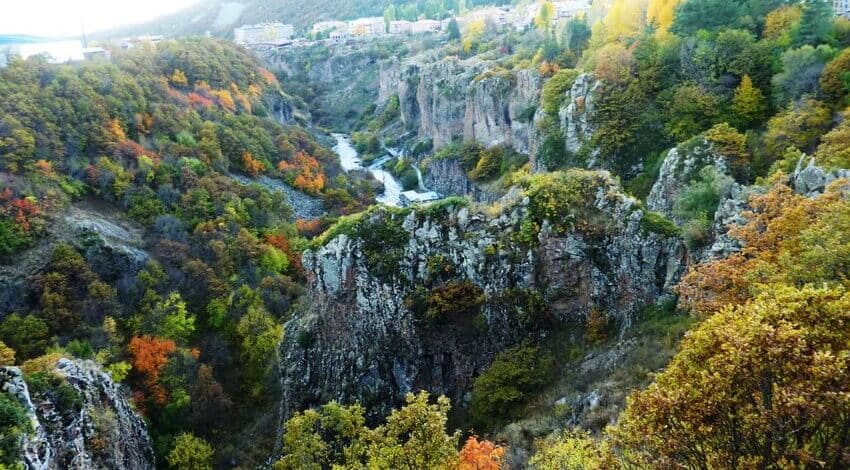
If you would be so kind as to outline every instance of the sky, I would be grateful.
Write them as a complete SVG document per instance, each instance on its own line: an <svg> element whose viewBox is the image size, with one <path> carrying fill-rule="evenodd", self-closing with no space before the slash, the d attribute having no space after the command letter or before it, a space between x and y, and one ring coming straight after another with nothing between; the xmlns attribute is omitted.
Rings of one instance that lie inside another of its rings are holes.
<svg viewBox="0 0 850 470"><path fill-rule="evenodd" d="M178 11L200 0L0 0L0 34L19 34L56 37L67 36L79 36L82 29L80 23L84 24L86 33L104 30L123 25L146 22L160 16Z"/></svg>

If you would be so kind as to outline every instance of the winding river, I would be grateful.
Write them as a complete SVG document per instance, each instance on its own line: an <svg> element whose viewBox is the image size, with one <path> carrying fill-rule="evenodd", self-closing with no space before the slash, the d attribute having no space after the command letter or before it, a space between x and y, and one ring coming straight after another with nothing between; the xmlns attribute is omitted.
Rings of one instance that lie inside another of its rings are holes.
<svg viewBox="0 0 850 470"><path fill-rule="evenodd" d="M384 185L384 193L375 199L381 203L398 207L402 206L401 199L402 187L399 181L391 174L381 168L381 165L387 161L387 158L382 158L377 160L368 167L363 167L362 162L357 152L351 144L350 140L345 134L332 134L337 142L333 149L339 156L340 163L344 171L348 172L353 170L366 169L379 181Z"/></svg>

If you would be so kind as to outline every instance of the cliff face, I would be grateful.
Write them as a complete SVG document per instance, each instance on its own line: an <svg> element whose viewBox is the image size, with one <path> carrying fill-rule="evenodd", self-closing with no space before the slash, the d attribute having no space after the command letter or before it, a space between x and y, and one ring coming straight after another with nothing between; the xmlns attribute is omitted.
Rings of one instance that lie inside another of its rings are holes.
<svg viewBox="0 0 850 470"><path fill-rule="evenodd" d="M596 130L592 123L595 110L595 96L601 84L593 75L584 73L578 76L564 98L559 111L559 118L567 152L575 155L590 139ZM597 167L596 156L593 152L587 166L593 168Z"/></svg>
<svg viewBox="0 0 850 470"><path fill-rule="evenodd" d="M303 262L308 274L309 304L288 323L280 352L284 413L332 400L347 402L358 400L378 416L399 402L405 392L421 389L448 395L458 404L464 403L473 381L498 352L527 338L547 334L525 312L538 298L547 305L546 321L581 331L590 310L600 310L622 328L628 328L636 309L665 297L682 272L684 252L679 241L642 229L643 212L634 200L624 195L606 173L595 174L586 181L595 189L586 206L593 228L580 224L565 232L544 219L536 236L522 236L531 222L536 202L515 188L499 202L498 215L458 206L415 210L404 213L376 211L360 224L369 224L365 234L388 224L397 224L407 241L399 245L391 276L375 268L368 243L358 234L338 235L321 248L304 253ZM461 314L437 321L422 313L432 305L427 296L461 284L483 295L478 316ZM382 244L381 253L394 248Z"/></svg>
<svg viewBox="0 0 850 470"><path fill-rule="evenodd" d="M28 469L98 469L102 468L132 470L153 469L155 465L153 451L145 423L130 407L121 389L93 363L59 359L51 373L56 374L65 385L70 386L79 400L69 405L68 392L57 394L57 390L30 390L20 370L15 367L0 367L0 390L16 398L26 410L32 423L32 431L23 438L22 458Z"/></svg>
<svg viewBox="0 0 850 470"><path fill-rule="evenodd" d="M464 60L453 58L433 59L415 56L404 61L392 60L381 63L378 98L379 106L395 94L399 97L402 120L408 129L415 130L420 140L431 140L435 149L445 146L458 136L466 140L476 140L488 146L506 144L523 153L527 153L533 148L534 130L532 118L542 85L542 79L536 70L509 71L496 68L494 64L475 58Z"/></svg>

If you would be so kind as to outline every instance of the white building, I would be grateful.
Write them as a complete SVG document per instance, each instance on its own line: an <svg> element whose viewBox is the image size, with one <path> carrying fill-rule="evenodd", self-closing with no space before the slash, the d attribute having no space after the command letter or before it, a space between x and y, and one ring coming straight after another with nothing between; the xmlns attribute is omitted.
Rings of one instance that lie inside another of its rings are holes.
<svg viewBox="0 0 850 470"><path fill-rule="evenodd" d="M353 20L348 23L349 33L353 36L367 37L384 35L386 31L386 24L383 17L369 17L367 18L361 18Z"/></svg>
<svg viewBox="0 0 850 470"><path fill-rule="evenodd" d="M108 61L111 59L111 55L109 51L102 47L88 47L82 49L82 53L84 60L89 61Z"/></svg>
<svg viewBox="0 0 850 470"><path fill-rule="evenodd" d="M442 28L442 23L436 20L422 19L412 23L411 32L415 34L421 33L434 32L440 31Z"/></svg>
<svg viewBox="0 0 850 470"><path fill-rule="evenodd" d="M294 36L294 29L293 25L276 22L274 23L265 23L253 25L245 25L234 29L234 42L245 45L270 44L280 44L288 41Z"/></svg>
<svg viewBox="0 0 850 470"><path fill-rule="evenodd" d="M589 1L583 0L571 0L569 1L555 2L553 5L555 9L557 19L570 19L584 15L591 10L591 5Z"/></svg>
<svg viewBox="0 0 850 470"><path fill-rule="evenodd" d="M408 34L412 32L413 23L409 21L403 20L394 20L389 23L389 34Z"/></svg>
<svg viewBox="0 0 850 470"><path fill-rule="evenodd" d="M320 34L325 32L338 31L347 31L348 27L348 23L341 21L322 21L316 23L312 26L311 33L316 34Z"/></svg>
<svg viewBox="0 0 850 470"><path fill-rule="evenodd" d="M846 18L850 18L850 0L833 0L833 8L835 16L841 16Z"/></svg>

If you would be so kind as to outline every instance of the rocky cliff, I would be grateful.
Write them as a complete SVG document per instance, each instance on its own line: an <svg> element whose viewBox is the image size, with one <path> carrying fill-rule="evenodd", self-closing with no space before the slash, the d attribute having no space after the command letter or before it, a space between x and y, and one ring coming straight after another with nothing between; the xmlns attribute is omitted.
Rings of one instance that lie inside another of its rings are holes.
<svg viewBox="0 0 850 470"><path fill-rule="evenodd" d="M0 390L16 398L29 415L33 429L23 437L22 459L28 469L99 469L103 468L133 470L151 469L155 467L154 455L145 423L129 405L122 390L94 363L59 359L50 371L43 373L56 381L45 388L41 379L37 390L28 386L20 369L16 367L0 367Z"/></svg>
<svg viewBox="0 0 850 470"><path fill-rule="evenodd" d="M395 94L399 97L402 120L407 128L416 131L419 140L431 140L436 150L450 143L457 137L478 141L488 146L506 144L523 153L528 153L533 146L534 130L532 119L542 85L542 78L535 69L508 71L491 62L475 58L463 60L453 57L436 59L430 56L416 56L400 61L396 59L382 62L379 77L379 105Z"/></svg>
<svg viewBox="0 0 850 470"><path fill-rule="evenodd" d="M581 331L591 310L601 312L622 328L628 328L637 309L665 297L684 269L684 250L679 240L647 230L638 202L623 194L608 174L577 171L548 175L522 189L515 188L494 206L482 208L449 203L406 211L377 209L328 240L325 245L303 255L310 291L308 304L288 323L280 352L284 414L329 400L360 401L377 416L385 412L408 391L422 389L450 396L457 404L465 404L473 379L487 366L496 353L523 340L543 336L552 325ZM452 305L445 317L440 314L443 301ZM566 212L557 214L547 212L555 203ZM580 194L560 192L565 187L575 188Z"/></svg>

